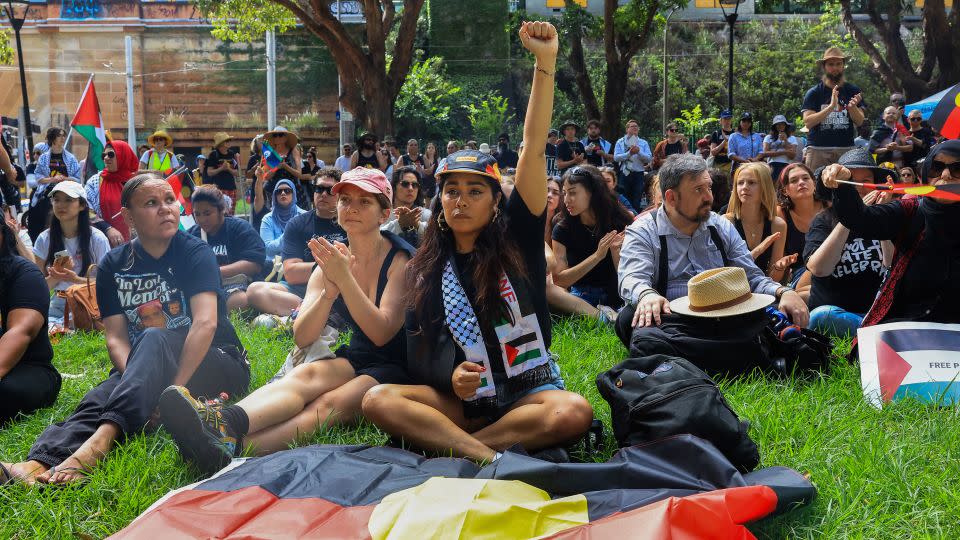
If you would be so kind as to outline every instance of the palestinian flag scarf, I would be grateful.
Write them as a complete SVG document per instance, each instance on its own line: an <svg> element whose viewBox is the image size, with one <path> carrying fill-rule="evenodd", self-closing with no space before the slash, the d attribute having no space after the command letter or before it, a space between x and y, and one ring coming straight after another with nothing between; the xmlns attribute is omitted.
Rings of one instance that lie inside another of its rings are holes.
<svg viewBox="0 0 960 540"><path fill-rule="evenodd" d="M509 308L512 321L502 320L494 328L498 339L502 366L508 380L509 394L521 389L529 389L544 383L549 377L550 372L547 366L550 358L535 310L529 308L529 315L523 316L519 298L523 293L516 290L507 276L503 274L500 279L499 287L501 296ZM458 277L452 258L447 262L443 272L441 289L446 325L468 361L484 366L486 370L481 376L481 382L476 394L464 402L468 416L489 415L499 409L498 391L493 376L493 369L482 334L480 323L471 302Z"/></svg>

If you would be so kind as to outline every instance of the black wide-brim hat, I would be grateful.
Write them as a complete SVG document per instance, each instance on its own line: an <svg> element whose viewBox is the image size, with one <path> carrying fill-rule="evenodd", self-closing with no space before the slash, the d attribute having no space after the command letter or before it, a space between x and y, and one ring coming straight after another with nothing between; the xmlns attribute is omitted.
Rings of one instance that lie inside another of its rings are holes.
<svg viewBox="0 0 960 540"><path fill-rule="evenodd" d="M898 171L878 166L871 153L866 147L862 147L853 149L845 153L839 158L838 163L848 169L868 169L873 171L876 182L885 182L889 177L895 184L901 180Z"/></svg>
<svg viewBox="0 0 960 540"><path fill-rule="evenodd" d="M563 134L566 128L571 126L574 127L577 132L581 131L580 130L580 126L575 122L571 121L568 121L559 126L559 134Z"/></svg>

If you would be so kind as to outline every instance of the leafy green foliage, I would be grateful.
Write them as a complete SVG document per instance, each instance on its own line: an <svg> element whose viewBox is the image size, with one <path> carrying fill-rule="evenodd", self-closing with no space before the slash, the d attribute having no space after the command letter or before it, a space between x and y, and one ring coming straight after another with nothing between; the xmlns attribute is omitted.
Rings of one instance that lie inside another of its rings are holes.
<svg viewBox="0 0 960 540"><path fill-rule="evenodd" d="M473 138L479 142L491 142L505 127L507 123L513 118L513 114L508 112L509 100L495 92L483 98L476 104L468 104L467 108L469 121L473 131Z"/></svg>
<svg viewBox="0 0 960 540"><path fill-rule="evenodd" d="M396 127L396 134L401 140L412 137L420 137L430 140L439 140L457 132L457 127L452 124L452 111L456 104L456 98L461 91L447 76L443 59L439 57L431 57L413 64L395 103Z"/></svg>
<svg viewBox="0 0 960 540"><path fill-rule="evenodd" d="M692 109L685 109L680 111L680 117L675 118L674 121L683 132L700 134L707 129L707 127L718 121L718 118L708 117L704 117L700 104L696 104Z"/></svg>
<svg viewBox="0 0 960 540"><path fill-rule="evenodd" d="M0 64L5 65L9 65L13 63L14 59L14 54L15 52L10 42L10 34L6 31L0 31Z"/></svg>
<svg viewBox="0 0 960 540"><path fill-rule="evenodd" d="M271 0L193 0L199 11L213 26L212 34L219 39L226 41L247 42L262 40L264 33L269 30L275 30L280 34L296 27L296 19L290 11Z"/></svg>

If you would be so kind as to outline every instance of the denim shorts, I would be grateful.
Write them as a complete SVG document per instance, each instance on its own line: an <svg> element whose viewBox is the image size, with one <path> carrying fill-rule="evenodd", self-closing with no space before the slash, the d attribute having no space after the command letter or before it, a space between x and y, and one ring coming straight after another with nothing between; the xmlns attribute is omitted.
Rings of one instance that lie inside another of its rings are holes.
<svg viewBox="0 0 960 540"><path fill-rule="evenodd" d="M301 298L301 299L305 297L307 286L305 285L297 285L291 284L285 280L280 280L279 284L285 287L287 291Z"/></svg>
<svg viewBox="0 0 960 540"><path fill-rule="evenodd" d="M548 364L550 367L552 377L544 383L533 388L512 394L507 394L504 390L507 378L505 374L498 373L494 373L494 382L497 387L497 411L496 416L491 418L491 421L498 419L508 412L511 407L518 401L527 396L535 394L539 392L551 390L565 390L565 384L561 376L560 370L552 354Z"/></svg>

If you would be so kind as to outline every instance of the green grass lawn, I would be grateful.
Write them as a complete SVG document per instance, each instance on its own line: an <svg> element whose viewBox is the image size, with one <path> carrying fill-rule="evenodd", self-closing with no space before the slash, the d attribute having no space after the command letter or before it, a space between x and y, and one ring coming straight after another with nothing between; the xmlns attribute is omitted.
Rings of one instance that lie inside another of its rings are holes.
<svg viewBox="0 0 960 540"><path fill-rule="evenodd" d="M862 399L858 368L836 359L832 375L810 381L743 380L721 384L728 399L738 413L752 422L751 434L761 448L762 466L785 465L809 474L819 493L812 505L750 527L759 537L892 538L960 538L960 413L956 407L938 408L905 401L878 412ZM0 538L29 538L104 537L120 529L167 491L195 481L201 476L181 461L169 437L163 432L133 438L115 450L84 486L34 489L16 485L0 488ZM67 416L86 390L104 378L110 365L101 336L70 336L55 346L57 367L66 375L57 405L0 430L0 460L21 460L42 428ZM555 325L553 351L558 354L568 388L587 396L604 423L609 427L609 410L595 388L595 375L618 362L625 352L612 332L590 320L566 319ZM260 386L276 371L291 344L290 338L265 330L250 330L238 320L238 329L253 362L253 383ZM381 444L387 437L369 424L358 428L337 430L319 435L309 442ZM608 430L608 448L614 446Z"/></svg>

